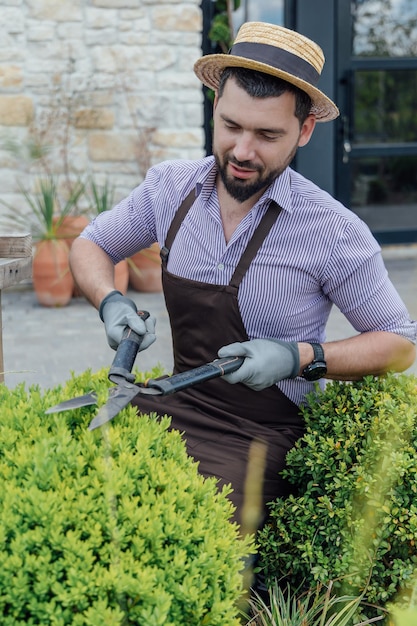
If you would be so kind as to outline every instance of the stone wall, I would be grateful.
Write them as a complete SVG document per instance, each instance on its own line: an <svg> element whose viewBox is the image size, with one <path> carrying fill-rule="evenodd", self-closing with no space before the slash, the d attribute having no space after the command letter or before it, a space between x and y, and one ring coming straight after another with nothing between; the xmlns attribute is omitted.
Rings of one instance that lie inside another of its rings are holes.
<svg viewBox="0 0 417 626"><path fill-rule="evenodd" d="M41 178L52 174L57 177L64 197L68 186L91 175L99 186L107 180L115 189L115 200L121 198L140 181L149 165L169 158L200 158L204 153L202 89L192 70L194 61L201 55L202 17L199 0L0 0L0 232L22 230L7 216L11 213L1 202L5 202L19 213L28 216L30 212L20 188L33 191Z"/></svg>

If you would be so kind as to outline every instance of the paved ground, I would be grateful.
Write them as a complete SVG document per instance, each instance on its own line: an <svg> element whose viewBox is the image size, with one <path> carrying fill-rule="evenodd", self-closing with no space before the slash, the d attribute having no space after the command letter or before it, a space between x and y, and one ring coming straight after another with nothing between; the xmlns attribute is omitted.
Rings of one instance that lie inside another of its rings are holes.
<svg viewBox="0 0 417 626"><path fill-rule="evenodd" d="M11 388L24 381L26 385L37 384L45 389L66 381L73 371L78 374L90 367L94 371L110 365L115 353L108 347L103 326L94 308L90 306L84 298L73 298L70 304L63 308L46 308L39 305L30 285L21 285L16 288L3 290L2 297L3 345L6 384ZM151 294L129 291L129 295L141 309L149 310L157 319L157 341L147 350L137 356L136 365L145 372L160 363L169 374L172 367L172 348L168 317L162 294ZM417 246L384 248L384 258L391 278L407 305L413 318L417 320ZM353 330L343 316L336 310L332 313L328 328L328 339L338 339L351 335ZM409 371L417 374L417 361Z"/></svg>

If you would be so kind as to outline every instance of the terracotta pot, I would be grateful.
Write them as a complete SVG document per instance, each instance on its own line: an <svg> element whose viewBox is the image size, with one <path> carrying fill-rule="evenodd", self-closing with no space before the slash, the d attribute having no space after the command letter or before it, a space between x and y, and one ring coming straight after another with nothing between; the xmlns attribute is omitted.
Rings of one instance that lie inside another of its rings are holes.
<svg viewBox="0 0 417 626"><path fill-rule="evenodd" d="M116 264L114 269L115 273L115 288L125 295L128 289L129 279L129 268L127 260L123 260Z"/></svg>
<svg viewBox="0 0 417 626"><path fill-rule="evenodd" d="M68 304L72 297L74 286L74 281L69 267L68 252L68 245L62 240L45 240L38 242L35 246L35 252L32 267L32 274L34 290L40 304L44 306L64 306Z"/></svg>
<svg viewBox="0 0 417 626"><path fill-rule="evenodd" d="M57 238L62 239L66 242L69 249L72 243L79 235L90 222L89 218L83 215L78 215L74 216L68 215L63 218L63 219L60 225L56 230L56 234ZM54 223L58 222L59 217L58 216L54 218Z"/></svg>
<svg viewBox="0 0 417 626"><path fill-rule="evenodd" d="M159 253L160 251L159 245L155 242L151 247L140 251L128 259L129 267L129 281L130 285L134 290L142 292L158 292L162 291L161 262Z"/></svg>
<svg viewBox="0 0 417 626"><path fill-rule="evenodd" d="M73 242L90 222L90 221L85 215L66 215L56 230L56 237L64 241L69 250ZM76 285L74 283L74 286L72 297L81 297L83 295ZM59 220L59 216L54 218L54 224Z"/></svg>

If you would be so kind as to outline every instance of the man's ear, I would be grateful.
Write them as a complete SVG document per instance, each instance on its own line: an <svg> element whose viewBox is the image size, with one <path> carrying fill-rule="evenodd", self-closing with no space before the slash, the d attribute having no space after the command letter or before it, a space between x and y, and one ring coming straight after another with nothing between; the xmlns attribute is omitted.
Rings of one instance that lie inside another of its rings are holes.
<svg viewBox="0 0 417 626"><path fill-rule="evenodd" d="M301 147L305 146L309 141L313 133L316 123L316 118L314 114L310 114L306 119L302 125L299 140L298 146Z"/></svg>

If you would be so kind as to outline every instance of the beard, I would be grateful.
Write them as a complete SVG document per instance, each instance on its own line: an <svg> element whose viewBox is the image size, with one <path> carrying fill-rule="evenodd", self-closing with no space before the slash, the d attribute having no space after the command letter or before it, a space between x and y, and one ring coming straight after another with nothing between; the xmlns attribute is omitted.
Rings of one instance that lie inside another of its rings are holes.
<svg viewBox="0 0 417 626"><path fill-rule="evenodd" d="M286 160L285 163L273 170L267 171L260 166L256 166L249 161L241 162L226 154L222 163L218 153L214 153L215 160L221 179L226 190L231 197L240 203L244 202L253 196L263 191L273 183L282 173L292 161L296 153L298 146L295 146ZM227 167L228 163L232 163L242 168L250 169L258 173L258 177L252 182L227 175Z"/></svg>

